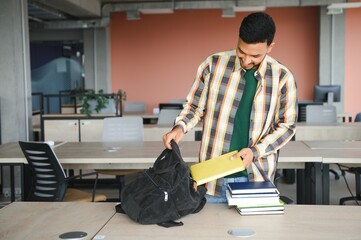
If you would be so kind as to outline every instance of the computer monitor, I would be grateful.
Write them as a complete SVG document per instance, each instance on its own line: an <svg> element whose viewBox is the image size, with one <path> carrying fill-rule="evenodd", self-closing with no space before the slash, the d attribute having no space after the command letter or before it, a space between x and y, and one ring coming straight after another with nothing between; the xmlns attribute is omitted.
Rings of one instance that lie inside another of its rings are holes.
<svg viewBox="0 0 361 240"><path fill-rule="evenodd" d="M336 102L340 102L341 94L341 86L339 85L315 85L314 92L314 102L325 102L329 103Z"/></svg>
<svg viewBox="0 0 361 240"><path fill-rule="evenodd" d="M165 109L175 109L179 110L177 109L182 110L183 108L183 104L181 103L159 103L159 108L160 110Z"/></svg>

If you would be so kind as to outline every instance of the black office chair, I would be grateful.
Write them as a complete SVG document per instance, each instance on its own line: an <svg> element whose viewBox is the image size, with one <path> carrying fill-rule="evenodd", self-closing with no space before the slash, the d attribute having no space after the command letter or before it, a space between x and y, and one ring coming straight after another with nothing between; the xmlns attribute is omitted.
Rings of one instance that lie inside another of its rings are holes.
<svg viewBox="0 0 361 240"><path fill-rule="evenodd" d="M42 142L27 142L19 141L19 144L29 164L31 172L31 188L29 194L26 198L26 201L80 201L84 202L105 201L106 199L105 195L95 195L97 181L98 177L98 173L89 173L70 177L66 177L63 169L50 145ZM67 187L72 180L89 175L95 175L96 177L92 193L87 192Z"/></svg>
<svg viewBox="0 0 361 240"><path fill-rule="evenodd" d="M357 113L355 117L354 122L361 122L361 112Z"/></svg>
<svg viewBox="0 0 361 240"><path fill-rule="evenodd" d="M360 179L361 175L361 169L360 167L357 167L353 168L349 168L345 171L355 174L355 182L356 194L353 196L346 197L340 198L339 204L342 205L344 205L346 201L361 201L361 183Z"/></svg>
<svg viewBox="0 0 361 240"><path fill-rule="evenodd" d="M349 168L345 170L341 170L344 175L345 171L350 173L355 174L355 184L356 192L355 196L344 197L340 199L339 203L340 205L344 205L346 201L361 201L361 178L360 180L361 174L361 169L360 167L357 167L353 168ZM355 117L354 122L361 122L361 112L358 112Z"/></svg>
<svg viewBox="0 0 361 240"><path fill-rule="evenodd" d="M294 201L288 197L283 195L281 195L279 196L282 201L286 204L294 204ZM274 183L277 188L278 183L282 176L276 171L276 173L274 179Z"/></svg>

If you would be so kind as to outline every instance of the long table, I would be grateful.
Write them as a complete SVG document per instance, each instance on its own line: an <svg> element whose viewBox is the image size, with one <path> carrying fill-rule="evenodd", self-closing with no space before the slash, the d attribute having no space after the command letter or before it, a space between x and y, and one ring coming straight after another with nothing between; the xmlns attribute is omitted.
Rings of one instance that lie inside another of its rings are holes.
<svg viewBox="0 0 361 240"><path fill-rule="evenodd" d="M55 144L54 150L64 168L99 169L134 169L147 168L151 167L156 159L165 148L162 142L153 142L130 143L108 142L64 142ZM309 162L322 162L322 157L315 152L311 151L308 146L301 141L291 141L280 151L279 163L279 167L283 168L287 167L300 168L304 168L303 164ZM27 162L18 144L19 143L8 143L0 146L0 163L5 164L25 164ZM190 164L197 163L199 159L200 142L190 142L186 141L179 144L180 149L183 160Z"/></svg>
<svg viewBox="0 0 361 240"><path fill-rule="evenodd" d="M50 203L26 202L14 202L0 210L0 239L59 239L60 234L72 231L82 231L87 233L86 239L104 239L108 240L129 239L143 239L147 238L156 240L161 239L185 239L189 240L196 239L237 239L227 233L232 229L237 229L253 231L254 235L249 239L276 239L280 240L287 239L325 239L329 240L338 239L360 239L361 233L361 208L357 206L331 206L309 205L285 205L285 214L281 215L240 216L234 208L230 208L225 204L207 204L199 213L188 215L180 219L185 224L181 227L165 228L155 225L141 225L129 219L125 214L115 213L114 203L74 203L54 202Z"/></svg>
<svg viewBox="0 0 361 240"><path fill-rule="evenodd" d="M361 163L361 141L305 141L304 143L313 151L317 153L322 156L322 198L323 196L322 204L329 204L330 195L330 191L329 174L330 165L334 164L338 164L350 166L356 166L360 167Z"/></svg>
<svg viewBox="0 0 361 240"><path fill-rule="evenodd" d="M146 169L152 166L157 157L164 149L163 142L156 142L129 143L103 142L68 142L56 143L54 150L64 168L71 169ZM317 153L312 151L302 141L291 141L280 152L278 168L283 168L308 169L310 165L314 165L320 170L320 165L323 159ZM17 143L10 143L0 146L0 164L25 164L26 160L23 155L20 148ZM180 151L185 162L192 164L199 162L198 154L199 155L200 142L190 142L186 141L180 143ZM320 173L314 173L316 179L314 184L317 190L313 191L316 199L315 203L322 204L322 181ZM297 181L297 203L312 202L306 201L302 198L305 193L309 193L308 189L303 189L304 183L302 178ZM307 186L311 183L305 182Z"/></svg>
<svg viewBox="0 0 361 240"><path fill-rule="evenodd" d="M85 239L92 239L115 214L114 203L89 203L73 202L69 203L63 202L14 202L0 209L0 239L59 239L59 235L67 232L78 231L82 231L88 234Z"/></svg>
<svg viewBox="0 0 361 240"><path fill-rule="evenodd" d="M173 239L176 235L176 238L181 240L186 239L205 239L209 240L228 239L238 239L228 234L229 229L235 229L252 230L256 234L248 238L251 239L275 239L279 240L300 239L360 239L361 208L357 207L343 206L297 205L285 205L285 215L272 215L240 216L234 208L230 208L224 204L206 204L203 210L196 214L188 215L181 219L185 226L167 229L154 225L140 225L121 214L116 214L97 235L108 240L119 239L120 235L122 239L142 239L146 236L150 239ZM344 223L341 227L339 223Z"/></svg>

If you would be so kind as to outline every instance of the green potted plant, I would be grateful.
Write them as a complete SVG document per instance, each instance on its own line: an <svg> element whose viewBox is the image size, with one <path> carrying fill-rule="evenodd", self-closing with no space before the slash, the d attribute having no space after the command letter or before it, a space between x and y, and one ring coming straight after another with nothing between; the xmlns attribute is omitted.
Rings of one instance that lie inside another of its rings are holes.
<svg viewBox="0 0 361 240"><path fill-rule="evenodd" d="M113 113L115 110L115 99L117 99L118 100L119 112L121 116L122 102L126 100L126 94L123 90L118 90L117 94L105 94L103 90L102 89L100 89L97 94L94 90L92 90L82 96L82 107L80 111L81 114L85 114L89 116L94 113L100 114ZM114 95L116 95L119 97L113 99Z"/></svg>

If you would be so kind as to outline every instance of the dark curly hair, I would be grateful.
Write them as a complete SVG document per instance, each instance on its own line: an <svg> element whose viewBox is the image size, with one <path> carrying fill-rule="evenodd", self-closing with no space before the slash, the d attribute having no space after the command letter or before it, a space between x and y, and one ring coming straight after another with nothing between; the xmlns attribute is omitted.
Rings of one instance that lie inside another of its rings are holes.
<svg viewBox="0 0 361 240"><path fill-rule="evenodd" d="M266 42L267 40L267 45L270 45L273 41L276 29L275 24L271 16L263 12L256 12L251 14L244 18L241 24L239 31L239 37L245 42L249 44Z"/></svg>

